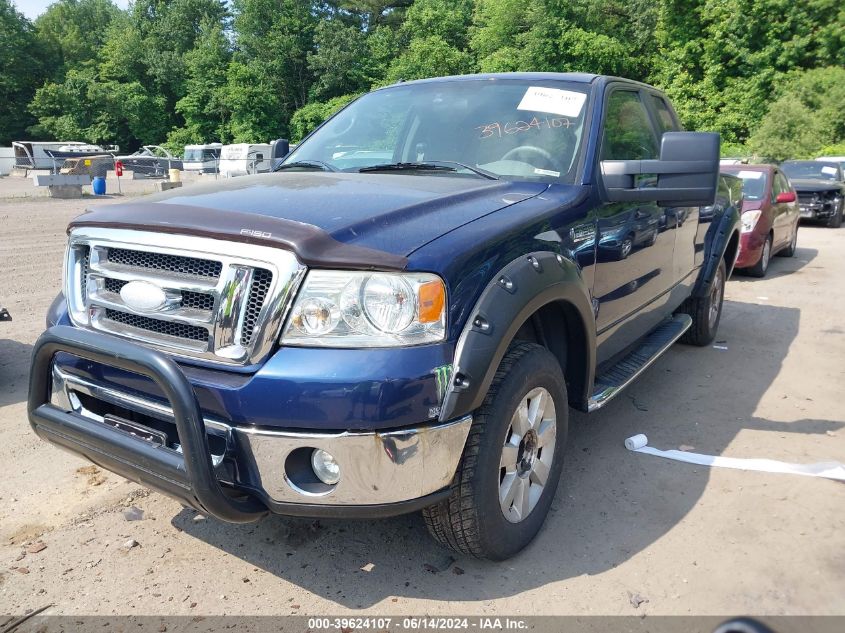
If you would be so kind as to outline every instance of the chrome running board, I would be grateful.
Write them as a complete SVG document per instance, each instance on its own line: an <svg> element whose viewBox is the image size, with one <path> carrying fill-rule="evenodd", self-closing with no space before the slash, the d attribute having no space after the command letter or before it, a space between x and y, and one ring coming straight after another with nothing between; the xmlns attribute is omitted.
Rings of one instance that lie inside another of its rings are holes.
<svg viewBox="0 0 845 633"><path fill-rule="evenodd" d="M684 314L677 314L664 322L643 339L641 345L626 355L617 363L597 377L594 386L594 392L588 402L588 411L593 411L601 408L633 381L676 342L689 328L692 324L691 316Z"/></svg>

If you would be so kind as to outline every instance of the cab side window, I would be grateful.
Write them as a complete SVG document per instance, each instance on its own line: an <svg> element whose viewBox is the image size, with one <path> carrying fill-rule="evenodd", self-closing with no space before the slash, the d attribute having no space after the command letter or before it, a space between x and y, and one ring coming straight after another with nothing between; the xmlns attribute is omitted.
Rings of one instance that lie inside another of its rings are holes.
<svg viewBox="0 0 845 633"><path fill-rule="evenodd" d="M637 91L617 90L608 97L602 145L602 160L632 160L657 159L659 153L657 139L652 128L649 115Z"/></svg>

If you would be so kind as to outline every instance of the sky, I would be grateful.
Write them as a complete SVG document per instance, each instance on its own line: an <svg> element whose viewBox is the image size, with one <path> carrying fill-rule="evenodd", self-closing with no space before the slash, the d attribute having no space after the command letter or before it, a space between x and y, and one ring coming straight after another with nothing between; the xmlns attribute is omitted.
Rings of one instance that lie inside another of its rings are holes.
<svg viewBox="0 0 845 633"><path fill-rule="evenodd" d="M29 19L34 19L44 12L50 4L56 0L12 0L16 6L18 11L22 13ZM128 5L128 0L111 0L118 6L125 9Z"/></svg>

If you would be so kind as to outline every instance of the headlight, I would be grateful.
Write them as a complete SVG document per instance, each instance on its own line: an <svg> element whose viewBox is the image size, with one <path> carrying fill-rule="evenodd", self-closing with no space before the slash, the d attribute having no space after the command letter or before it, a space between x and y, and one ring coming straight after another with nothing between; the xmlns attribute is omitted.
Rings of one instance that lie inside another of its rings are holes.
<svg viewBox="0 0 845 633"><path fill-rule="evenodd" d="M761 210L750 210L741 214L741 233L747 233L753 231L761 215Z"/></svg>
<svg viewBox="0 0 845 633"><path fill-rule="evenodd" d="M282 337L282 343L286 345L339 347L385 347L415 345L442 341L445 337L445 285L438 276L426 273L374 273L314 270L309 272L293 307Z"/></svg>

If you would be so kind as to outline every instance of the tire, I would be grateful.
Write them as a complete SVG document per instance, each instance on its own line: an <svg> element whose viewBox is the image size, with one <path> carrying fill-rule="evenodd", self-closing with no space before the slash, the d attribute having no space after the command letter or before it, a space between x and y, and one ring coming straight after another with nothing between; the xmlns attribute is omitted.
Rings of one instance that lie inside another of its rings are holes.
<svg viewBox="0 0 845 633"><path fill-rule="evenodd" d="M761 278L765 277L771 260L773 239L771 234L769 234L763 246L760 258L755 265L746 269L746 273L752 277Z"/></svg>
<svg viewBox="0 0 845 633"><path fill-rule="evenodd" d="M514 555L528 545L540 530L551 506L561 473L568 428L568 405L565 381L558 362L548 350L533 343L519 342L512 345L504 356L484 401L475 414L462 457L451 485L450 497L422 511L428 530L439 543L459 553L494 560L504 560ZM532 408L536 406L543 407L544 413L536 424L530 424ZM520 420L528 420L530 429L519 434ZM517 409L525 407L529 403L524 418L517 417ZM512 497L511 502L500 501L501 496ZM540 483L545 472L545 484Z"/></svg>
<svg viewBox="0 0 845 633"><path fill-rule="evenodd" d="M840 228L842 222L843 208L843 199L841 198L838 200L836 213L827 221L827 227L832 228Z"/></svg>
<svg viewBox="0 0 845 633"><path fill-rule="evenodd" d="M794 257L797 250L798 225L796 224L792 237L790 244L788 246L777 253L777 256L786 257Z"/></svg>
<svg viewBox="0 0 845 633"><path fill-rule="evenodd" d="M688 314L692 317L692 325L679 340L683 343L698 346L705 346L711 343L716 335L721 317L724 297L724 289L726 281L726 266L723 258L719 264L709 293L704 297L691 297L682 305L680 312Z"/></svg>
<svg viewBox="0 0 845 633"><path fill-rule="evenodd" d="M621 261L629 257L633 249L633 243L634 239L633 235L627 235L622 241L617 251L616 255L617 261Z"/></svg>

